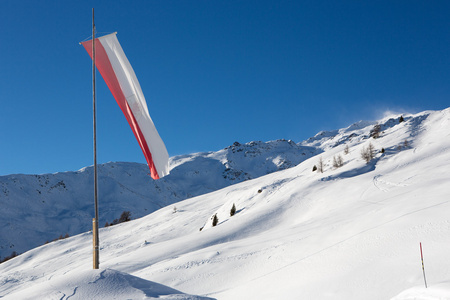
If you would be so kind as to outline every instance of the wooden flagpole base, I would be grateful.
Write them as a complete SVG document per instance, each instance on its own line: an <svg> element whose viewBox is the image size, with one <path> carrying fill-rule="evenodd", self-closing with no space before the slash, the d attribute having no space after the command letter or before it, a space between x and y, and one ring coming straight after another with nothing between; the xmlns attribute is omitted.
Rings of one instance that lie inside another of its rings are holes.
<svg viewBox="0 0 450 300"><path fill-rule="evenodd" d="M98 223L94 217L93 219L93 246L94 244L93 251L93 269L99 269L99 250L98 227Z"/></svg>

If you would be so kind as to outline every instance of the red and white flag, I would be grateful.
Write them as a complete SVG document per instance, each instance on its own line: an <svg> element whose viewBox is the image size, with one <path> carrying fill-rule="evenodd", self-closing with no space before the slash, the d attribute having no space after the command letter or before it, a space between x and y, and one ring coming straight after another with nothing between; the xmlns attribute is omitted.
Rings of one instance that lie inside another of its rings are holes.
<svg viewBox="0 0 450 300"><path fill-rule="evenodd" d="M165 146L155 127L153 122L149 114L146 102L139 83L133 70L119 43L115 33L95 38L95 63L99 71L113 95L126 118L143 152L148 164L152 178L157 179L169 174L169 170L168 161L169 157ZM92 58L92 40L81 43Z"/></svg>

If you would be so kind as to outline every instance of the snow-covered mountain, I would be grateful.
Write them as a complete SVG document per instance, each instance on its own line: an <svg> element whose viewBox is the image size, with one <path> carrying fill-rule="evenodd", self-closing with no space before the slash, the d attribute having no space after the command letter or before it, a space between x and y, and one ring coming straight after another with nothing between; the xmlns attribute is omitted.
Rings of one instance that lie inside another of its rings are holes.
<svg viewBox="0 0 450 300"><path fill-rule="evenodd" d="M250 168L233 177L238 183L176 203L176 211L170 206L164 207L142 218L100 230L100 270L92 270L92 235L88 232L33 249L0 265L0 298L9 299L82 299L88 295L93 299L129 298L198 299L203 297L222 299L450 299L450 267L449 263L450 235L450 172L450 109L404 116L404 122L400 122L400 116L379 120L378 124L361 122L340 130L319 133L314 137L294 146L309 150L296 166L258 177L268 171L262 159L257 163L259 171ZM173 158L172 169L180 168L186 176L181 178L200 176L184 165L190 162L203 166L202 170L215 170L212 158L223 166L219 178L230 180L225 170L235 168L250 144L236 145L218 152ZM422 242L428 289L424 286L419 244ZM360 155L369 148L374 147L373 158L367 163ZM323 173L311 171L321 157L324 164ZM343 166L333 167L333 157L343 157ZM371 137L376 124L380 131L378 139ZM280 167L280 159L271 156L270 161ZM238 210L234 216L229 215L233 203ZM211 226L214 214L218 217L218 226ZM52 190L63 188L61 184Z"/></svg>
<svg viewBox="0 0 450 300"><path fill-rule="evenodd" d="M151 179L146 165L134 163L107 163L98 167L99 179L100 225L102 226L118 218L123 211L130 211L132 218L141 217L161 208L188 198L214 191L233 184L261 176L272 172L289 168L314 155L316 148L296 145L293 141L279 140L268 142L252 142L245 144L236 143L218 152L199 153L172 157L170 161L171 174L157 181ZM8 256L14 251L21 253L62 236L78 234L90 230L93 216L93 167L88 167L75 172L35 175L9 175L0 177L0 205L1 209L0 220L0 258Z"/></svg>

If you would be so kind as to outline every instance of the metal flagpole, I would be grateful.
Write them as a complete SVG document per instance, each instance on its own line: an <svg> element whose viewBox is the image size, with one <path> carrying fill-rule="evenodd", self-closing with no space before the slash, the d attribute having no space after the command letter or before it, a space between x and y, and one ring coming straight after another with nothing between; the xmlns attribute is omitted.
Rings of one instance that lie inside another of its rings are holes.
<svg viewBox="0 0 450 300"><path fill-rule="evenodd" d="M98 184L97 175L97 166L96 131L96 95L95 72L95 33L94 12L94 8L92 8L92 40L93 38L92 47L92 52L93 62L92 66L93 86L93 141L94 163L94 190L95 212L95 217L93 220L93 269L99 269L99 245L98 222L98 189L97 182Z"/></svg>

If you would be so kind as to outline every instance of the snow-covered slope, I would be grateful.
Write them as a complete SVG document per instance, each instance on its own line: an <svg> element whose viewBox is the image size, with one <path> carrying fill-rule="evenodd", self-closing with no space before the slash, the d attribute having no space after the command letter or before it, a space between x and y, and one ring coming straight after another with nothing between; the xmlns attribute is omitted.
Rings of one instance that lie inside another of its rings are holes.
<svg viewBox="0 0 450 300"><path fill-rule="evenodd" d="M109 299L114 287L91 284L112 277L131 278L143 284L129 298L140 299L153 297L148 292L154 282L182 292L168 292L167 299L193 299L184 293L218 299L391 299L450 299L450 214L450 173L450 109L405 116L405 122L379 120L383 130L377 140L369 137L374 124L350 130L340 130L308 140L305 144L319 143L315 146L325 151L294 167L240 183L177 203L176 213L170 205L142 218L101 230L100 271L91 271L92 234L87 233L38 247L0 265L0 297L7 299L68 299L83 299L77 292L89 290L96 295L93 299ZM377 149L374 159L366 163L359 153L371 143ZM428 289L424 289L419 241L423 246ZM324 173L311 172L320 155L325 163ZM343 156L344 166L337 168L332 167L332 157ZM125 279L121 279L119 286L137 289ZM229 212L234 202L238 212L231 218ZM219 224L213 228L211 219L217 213ZM350 152L344 153L347 144Z"/></svg>
<svg viewBox="0 0 450 300"><path fill-rule="evenodd" d="M133 218L141 217L163 207L191 197L214 191L232 184L291 167L312 156L316 149L310 147L296 145L293 141L280 140L268 142L253 142L242 145L236 142L231 146L217 152L201 153L173 157L170 161L171 174L157 181L153 181L148 174L148 166L135 163L109 163L99 166L99 201L100 218L99 222L101 226L118 218L123 211L130 211ZM21 253L67 234L72 235L90 230L93 214L93 167L88 167L76 172L36 175L12 175L0 177L0 205L1 209L0 220L0 259L9 255L14 251Z"/></svg>

